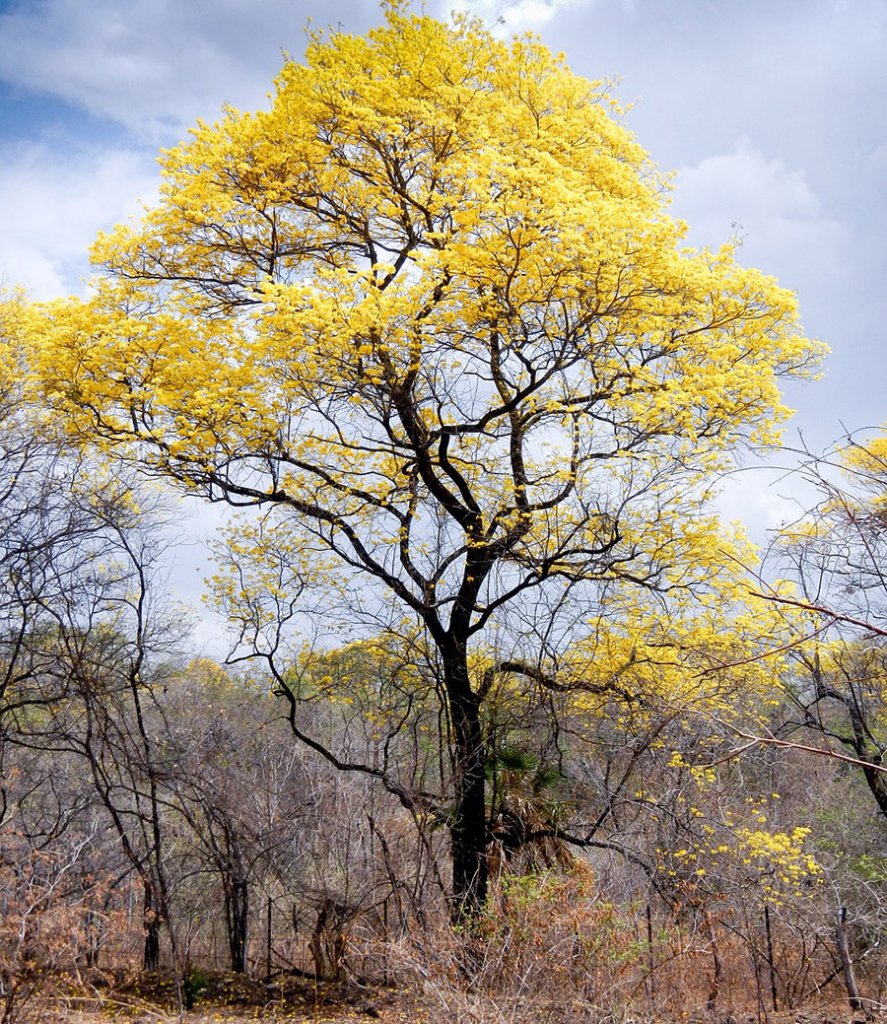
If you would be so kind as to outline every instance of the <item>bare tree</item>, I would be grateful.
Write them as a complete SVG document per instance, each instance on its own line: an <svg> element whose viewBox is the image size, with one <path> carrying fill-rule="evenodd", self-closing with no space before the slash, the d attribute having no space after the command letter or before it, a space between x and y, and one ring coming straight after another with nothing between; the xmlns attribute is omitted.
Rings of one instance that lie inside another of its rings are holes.
<svg viewBox="0 0 887 1024"><path fill-rule="evenodd" d="M795 523L783 530L769 556L783 573L796 581L797 594L768 592L769 599L786 610L798 639L793 652L794 672L789 675L786 692L795 711L782 728L784 733L810 729L834 754L845 755L859 768L880 815L887 818L887 740L881 723L887 706L887 448L883 437L867 440L851 437L822 456L804 450L800 474L818 495L816 503Z"/></svg>

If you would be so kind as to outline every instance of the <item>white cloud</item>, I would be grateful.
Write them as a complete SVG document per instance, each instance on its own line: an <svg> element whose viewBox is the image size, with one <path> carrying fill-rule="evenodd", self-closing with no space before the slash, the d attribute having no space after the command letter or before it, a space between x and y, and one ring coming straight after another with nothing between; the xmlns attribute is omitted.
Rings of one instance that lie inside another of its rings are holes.
<svg viewBox="0 0 887 1024"><path fill-rule="evenodd" d="M33 297L43 299L82 291L82 278L86 271L88 250L98 232L141 212L142 202L149 203L155 199L159 175L153 158L131 150L109 150L96 147L73 152L61 161L59 154L40 143L0 147L0 258L0 277L6 284L25 286Z"/></svg>
<svg viewBox="0 0 887 1024"><path fill-rule="evenodd" d="M734 235L743 241L743 261L756 263L769 272L791 275L795 282L843 271L851 236L848 226L825 213L821 202L802 169L791 169L781 158L769 158L752 146L747 138L739 138L732 153L711 156L678 172L672 212L689 222L691 242L716 246Z"/></svg>
<svg viewBox="0 0 887 1024"><path fill-rule="evenodd" d="M0 66L4 79L35 92L55 95L98 116L111 119L144 136L160 141L179 136L199 117L213 119L224 101L252 108L261 105L282 62L281 50L301 44L307 9L291 0L265 0L260 4L248 4L235 0L134 0L122 5L119 0L44 0L40 3L29 3L0 16Z"/></svg>
<svg viewBox="0 0 887 1024"><path fill-rule="evenodd" d="M805 509L812 505L815 496L810 495L799 475L791 473L785 468L777 469L755 464L735 472L721 481L721 490L713 504L724 522L738 521L744 524L750 538L759 546L765 547L779 529L797 520ZM781 458L788 463L790 457L774 455L774 459Z"/></svg>
<svg viewBox="0 0 887 1024"><path fill-rule="evenodd" d="M887 170L887 143L881 143L874 148L871 152L866 155L863 161L863 169L868 173L874 175L883 175Z"/></svg>
<svg viewBox="0 0 887 1024"><path fill-rule="evenodd" d="M439 13L444 17L452 10L468 12L479 17L490 27L494 34L505 37L530 31L538 31L552 19L561 10L592 5L596 0L459 0L455 3L448 3L444 0Z"/></svg>
<svg viewBox="0 0 887 1024"><path fill-rule="evenodd" d="M819 212L819 201L807 181L804 170L789 170L781 159L768 159L751 145L747 138L739 138L733 153L707 157L696 166L682 171L679 176L680 192L690 196L697 210L712 212L719 209L728 202L757 218L775 216L797 218L816 216Z"/></svg>

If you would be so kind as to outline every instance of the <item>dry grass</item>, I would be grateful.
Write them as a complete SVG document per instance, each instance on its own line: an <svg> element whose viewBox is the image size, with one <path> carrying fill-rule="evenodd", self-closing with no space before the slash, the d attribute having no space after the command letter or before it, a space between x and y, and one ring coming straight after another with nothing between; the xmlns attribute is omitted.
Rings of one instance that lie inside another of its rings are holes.
<svg viewBox="0 0 887 1024"><path fill-rule="evenodd" d="M13 1024L220 1024L322 1022L333 1024L428 1022L447 1024L744 1024L844 1024L887 1019L881 1010L852 1014L836 980L823 989L816 1005L774 1013L766 975L747 944L722 928L716 946L714 929L660 926L651 945L643 922L602 899L589 872L580 867L569 872L497 880L486 913L468 930L454 930L442 915L398 940L383 941L371 932L342 935L347 950L343 963L345 982L319 983L294 971L268 984L239 975L194 971L186 978L194 1008L180 1014L176 986L168 975L41 975L38 992ZM863 990L880 992L880 979L868 978ZM786 976L798 967L783 957L779 959ZM780 1006L787 1005L791 990L782 985ZM391 986L371 983L366 978L384 978ZM825 978L823 965L817 964L817 977Z"/></svg>
<svg viewBox="0 0 887 1024"><path fill-rule="evenodd" d="M547 1005L541 1000L524 1000L464 993L458 1000L450 1001L448 1014L438 998L425 999L405 991L372 1008L361 1009L330 1003L310 1009L272 1003L253 1007L234 1007L208 1003L180 1015L171 1008L111 998L91 1005L78 1005L78 999L40 1000L32 1004L25 1019L28 1024L255 1024L258 1020L268 1024L369 1024L374 1020L384 1024L516 1024L618 1024L742 1024L851 1024L855 1021L867 1024L886 1024L887 1016L883 1011L850 1012L846 1000L838 1000L802 1010L762 1013L681 1015L676 1017L635 1015L621 1016L595 1015L592 1007L581 1005Z"/></svg>

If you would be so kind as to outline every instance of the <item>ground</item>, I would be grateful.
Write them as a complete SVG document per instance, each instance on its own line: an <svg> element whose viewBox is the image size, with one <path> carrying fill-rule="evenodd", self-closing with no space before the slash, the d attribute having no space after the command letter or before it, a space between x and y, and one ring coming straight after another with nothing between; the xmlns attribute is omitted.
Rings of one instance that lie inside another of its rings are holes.
<svg viewBox="0 0 887 1024"><path fill-rule="evenodd" d="M319 985L305 978L292 978L269 985L234 975L198 976L192 979L193 1008L180 1014L169 978L100 985L89 982L75 988L54 985L55 992L35 991L8 1024L257 1024L368 1024L373 1020L386 1024L599 1024L661 1024L887 1024L887 1007L852 1012L844 998L797 1010L736 1013L685 1013L667 1018L640 1007L637 1013L606 1013L587 1005L542 1005L537 999L528 1005L517 999L499 1000L468 994L434 990L423 995L405 990L349 984L343 986Z"/></svg>
<svg viewBox="0 0 887 1024"><path fill-rule="evenodd" d="M462 1016L447 1018L441 1008L423 1007L410 1000L407 1004L383 1007L371 1014L338 1007L324 1007L312 1012L289 1009L238 1010L207 1006L182 1014L181 1024L254 1024L257 1020L270 1024L366 1024L373 1019L385 1024L531 1024L544 1024L556 1020L558 1024L583 1020L563 1012L556 1017L537 1017L522 1013L516 1008L505 1016ZM762 1015L753 1014L689 1018L690 1024L845 1024L880 1022L887 1020L884 1014L853 1012L843 1002L820 1007ZM180 1019L176 1013L158 1008L109 1009L102 1012L70 1009L45 1016L32 1017L27 1014L22 1020L42 1024L140 1024L178 1024ZM648 1024L643 1018L626 1018L626 1024ZM614 1017L602 1019L608 1024L614 1024ZM654 1024L673 1024L659 1020Z"/></svg>

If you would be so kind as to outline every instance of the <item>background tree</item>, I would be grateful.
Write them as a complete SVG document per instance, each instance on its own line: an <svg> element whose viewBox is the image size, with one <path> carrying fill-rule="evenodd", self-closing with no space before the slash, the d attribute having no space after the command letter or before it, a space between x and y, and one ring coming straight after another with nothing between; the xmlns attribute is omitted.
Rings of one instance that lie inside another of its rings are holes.
<svg viewBox="0 0 887 1024"><path fill-rule="evenodd" d="M805 370L815 351L799 330L793 297L764 275L736 266L731 248L693 253L683 245L684 227L666 215L666 185L627 131L605 86L580 79L532 38L499 43L475 21L459 17L449 26L390 4L383 27L360 39L340 33L313 36L305 64L284 66L270 111L247 116L230 110L217 126L199 125L191 142L165 154L162 202L142 223L99 239L94 256L102 274L89 301L56 303L34 314L30 357L48 396L80 435L133 452L145 466L210 499L272 508L276 514L240 549L253 582L264 588L260 567L284 561L297 588L323 588L345 618L418 624L445 697L453 761L449 822L456 908L475 911L485 898L488 842L482 705L501 670L532 685L582 686L566 673L565 656L577 636L604 632L638 590L662 596L702 588L723 570L723 537L703 509L709 476L737 443L769 440L781 415L776 378ZM227 600L254 629L255 652L266 656L266 594L234 582ZM471 666L478 648L494 652L480 677ZM297 703L281 669L277 684Z"/></svg>
<svg viewBox="0 0 887 1024"><path fill-rule="evenodd" d="M16 581L19 596L28 588L30 597L19 605L19 622L10 654L11 681L3 706L6 745L73 755L59 762L71 770L88 772L94 794L116 833L126 858L142 883L144 898L144 967L153 970L159 966L161 925L167 925L175 954L164 853L163 797L161 779L165 769L151 720L161 714L153 689L162 683L156 660L164 650L150 610L149 580L156 548L141 511L134 508L131 488L116 481L82 493L69 475L56 474L51 482L62 489L61 509L79 513L80 531L75 529L56 503L36 513L40 531L60 531L62 542L39 550L44 570L36 574L34 562Z"/></svg>
<svg viewBox="0 0 887 1024"><path fill-rule="evenodd" d="M233 972L246 973L251 923L263 909L254 897L261 882L268 893L271 879L289 874L300 834L310 816L312 787L275 704L269 704L267 693L245 678L234 677L210 660L196 659L169 677L162 696L166 799L174 816L185 823L178 845L188 844L192 850L187 869L178 873L198 875L193 899L199 906L205 904L207 876L217 878L221 892L229 965Z"/></svg>
<svg viewBox="0 0 887 1024"><path fill-rule="evenodd" d="M887 535L885 515L887 488L887 446L883 435L869 436L850 436L821 455L802 449L797 472L815 496L811 507L777 536L768 558L795 583L795 592L767 591L768 597L793 620L796 642L784 675L785 707L771 734L778 742L796 743L836 759L824 783L837 797L816 802L815 833L819 857L829 867L841 934L848 909L855 956L861 960L884 943L883 910L887 862L882 850L887 809L887 683L885 649L887 634Z"/></svg>
<svg viewBox="0 0 887 1024"><path fill-rule="evenodd" d="M137 505L133 482L124 465L70 447L59 427L28 387L22 345L24 309L14 296L0 305L0 608L0 753L6 761L9 744L76 754L89 769L95 793L110 816L127 857L144 882L145 966L156 969L159 962L159 928L170 920L161 849L161 825L156 758L146 724L146 706L151 704L149 660L159 657L170 639L150 584L161 546L152 527L158 527L156 497L143 488Z"/></svg>
<svg viewBox="0 0 887 1024"><path fill-rule="evenodd" d="M794 671L787 676L787 693L794 711L782 727L784 734L805 728L826 741L830 750L846 754L856 761L880 815L887 816L887 777L884 760L887 749L887 682L885 675L885 642L887 631L887 444L883 436L866 440L849 438L845 444L819 457L804 451L799 472L819 497L816 503L803 517L783 530L770 554L782 571L797 583L796 594L769 593L769 599L789 613L804 615L792 625L798 638L793 661Z"/></svg>

